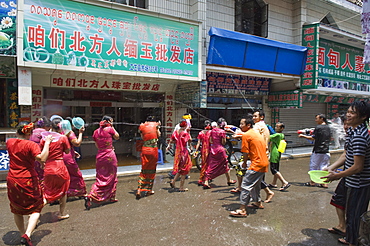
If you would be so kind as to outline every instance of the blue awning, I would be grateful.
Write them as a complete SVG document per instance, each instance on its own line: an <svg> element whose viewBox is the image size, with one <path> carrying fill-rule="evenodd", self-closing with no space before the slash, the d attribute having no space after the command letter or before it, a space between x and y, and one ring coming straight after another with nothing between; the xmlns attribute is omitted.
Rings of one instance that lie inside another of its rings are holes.
<svg viewBox="0 0 370 246"><path fill-rule="evenodd" d="M264 71L280 73L286 74L301 75L304 71L306 59L307 48L302 46L270 40L268 39L243 33L211 27L209 32L210 38L210 42L208 52L207 64L218 65L250 69Z"/></svg>

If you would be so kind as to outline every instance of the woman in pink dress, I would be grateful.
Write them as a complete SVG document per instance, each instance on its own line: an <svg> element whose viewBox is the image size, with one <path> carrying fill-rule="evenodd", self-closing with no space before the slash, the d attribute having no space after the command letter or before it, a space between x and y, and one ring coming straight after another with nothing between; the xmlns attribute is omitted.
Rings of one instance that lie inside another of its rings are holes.
<svg viewBox="0 0 370 246"><path fill-rule="evenodd" d="M187 123L185 119L180 122L180 129L174 131L172 135L169 143L166 149L168 151L172 143L176 143L176 148L174 160L174 164L173 173L175 176L173 180L171 180L170 185L173 188L175 188L175 183L178 178L181 177L180 181L180 185L179 192L184 192L189 190L184 187L185 179L187 174L189 173L192 166L192 163L189 151L188 150L188 146L191 142L191 137L187 130L186 131Z"/></svg>
<svg viewBox="0 0 370 246"><path fill-rule="evenodd" d="M195 159L197 157L199 148L200 148L200 144L202 144L201 151L201 161L202 167L200 172L200 176L198 182L198 186L199 186L203 185L205 176L205 172L207 169L207 160L209 153L209 142L211 130L211 122L207 119L204 123L204 130L200 131L198 135L198 143L197 143L194 155Z"/></svg>
<svg viewBox="0 0 370 246"><path fill-rule="evenodd" d="M46 161L49 153L49 146L52 139L51 137L46 137L44 147L41 152L39 145L29 140L33 127L33 123L26 125L21 123L18 127L17 132L17 138L9 138L6 143L9 156L9 171L7 177L7 188L11 211L14 215L14 220L21 235L21 243L27 245L33 245L30 238L40 216L40 213L44 205L43 197L43 193L38 180L38 175L35 170L35 160L39 161L42 163ZM28 224L25 228L24 215L29 215Z"/></svg>
<svg viewBox="0 0 370 246"><path fill-rule="evenodd" d="M70 184L69 188L67 192L67 197L77 197L84 198L86 195L86 186L84 181L80 170L76 160L76 155L73 146L78 147L82 144L82 136L85 129L83 126L79 130L78 139L75 134L72 130L71 124L69 120L62 120L61 125L63 134L67 137L71 146L70 153L63 155L63 159L66 166L68 170L70 177Z"/></svg>
<svg viewBox="0 0 370 246"><path fill-rule="evenodd" d="M216 126L211 130L210 137L210 151L208 157L208 166L205 175L205 179L203 187L205 189L210 189L209 180L214 179L224 173L227 179L227 183L229 186L236 183L236 181L230 179L230 170L228 166L228 162L226 152L224 146L226 142L226 132L222 129L226 125L226 121L221 117L218 121Z"/></svg>
<svg viewBox="0 0 370 246"><path fill-rule="evenodd" d="M38 120L34 125L35 125L35 129L33 130L29 140L34 142L38 144L39 145L41 141L42 137L41 133L47 131L49 131L51 127L51 123L49 119L46 117L44 116ZM35 169L38 175L39 180L41 188L43 188L44 175L44 171L43 167L41 163L37 161L35 161Z"/></svg>
<svg viewBox="0 0 370 246"><path fill-rule="evenodd" d="M45 164L44 173L44 196L48 203L52 203L59 200L59 210L58 219L60 220L69 218L69 214L65 214L67 195L68 186L69 188L70 178L68 172L63 160L63 153L70 153L70 145L67 137L58 133L62 131L60 126L61 118L56 118L52 120L52 126L53 136L54 140L50 143L49 156ZM42 149L45 143L45 142L42 138L40 145Z"/></svg>
<svg viewBox="0 0 370 246"><path fill-rule="evenodd" d="M99 203L107 201L108 202L117 202L116 195L116 188L118 180L117 177L117 160L113 145L113 139L118 140L119 138L119 134L113 127L113 118L109 116L103 116L102 120L100 123L100 127L94 131L93 136L95 144L98 149L96 160L96 182L92 186L90 193L85 197L85 207L88 211L91 206L91 202Z"/></svg>

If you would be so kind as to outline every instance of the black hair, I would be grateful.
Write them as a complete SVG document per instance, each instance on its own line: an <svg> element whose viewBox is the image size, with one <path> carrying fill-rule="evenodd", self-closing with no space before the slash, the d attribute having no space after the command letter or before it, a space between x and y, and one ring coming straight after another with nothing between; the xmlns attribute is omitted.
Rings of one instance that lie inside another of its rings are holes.
<svg viewBox="0 0 370 246"><path fill-rule="evenodd" d="M111 116L105 115L102 117L102 121L108 121L108 122L113 120L113 118Z"/></svg>
<svg viewBox="0 0 370 246"><path fill-rule="evenodd" d="M147 116L146 121L152 122L156 122L156 117L154 116Z"/></svg>
<svg viewBox="0 0 370 246"><path fill-rule="evenodd" d="M204 127L210 126L211 125L211 121L209 120L205 120L204 123Z"/></svg>
<svg viewBox="0 0 370 246"><path fill-rule="evenodd" d="M50 119L45 116L41 117L37 122L36 120L35 127L40 128L47 127L51 127L51 123Z"/></svg>
<svg viewBox="0 0 370 246"><path fill-rule="evenodd" d="M325 114L320 114L322 113L318 114L314 117L320 116L318 117L321 118L327 125L328 123L328 122Z"/></svg>
<svg viewBox="0 0 370 246"><path fill-rule="evenodd" d="M256 110L252 113L254 113L258 112L260 117L263 117L263 120L265 118L265 114L263 110L259 109Z"/></svg>
<svg viewBox="0 0 370 246"><path fill-rule="evenodd" d="M52 129L56 130L54 131L59 131L60 129L59 124L62 120L60 118L56 118L51 121L51 125Z"/></svg>
<svg viewBox="0 0 370 246"><path fill-rule="evenodd" d="M368 122L370 115L370 108L369 104L363 101L354 101L350 106L358 115L361 118L365 117L365 118L364 122Z"/></svg>
<svg viewBox="0 0 370 246"><path fill-rule="evenodd" d="M246 125L251 125L251 129L253 127L254 123L253 119L253 115L249 114L247 116L241 119L242 120L244 120Z"/></svg>
<svg viewBox="0 0 370 246"><path fill-rule="evenodd" d="M276 125L280 125L281 128L285 129L285 124L282 122L277 122Z"/></svg>
<svg viewBox="0 0 370 246"><path fill-rule="evenodd" d="M21 135L22 136L26 135L26 134L22 132L24 126L29 124L29 122L23 121L19 123L17 127L17 134Z"/></svg>

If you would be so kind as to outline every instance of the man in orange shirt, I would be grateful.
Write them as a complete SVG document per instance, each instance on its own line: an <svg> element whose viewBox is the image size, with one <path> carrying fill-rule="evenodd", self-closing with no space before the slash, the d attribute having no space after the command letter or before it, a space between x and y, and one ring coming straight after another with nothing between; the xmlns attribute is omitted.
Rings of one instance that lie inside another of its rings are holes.
<svg viewBox="0 0 370 246"><path fill-rule="evenodd" d="M251 163L247 170L242 182L240 198L241 203L240 208L235 211L230 212L230 216L235 217L247 217L246 207L257 208L264 208L261 202L260 195L260 184L264 175L268 169L268 158L266 152L266 146L265 142L263 138L260 134L253 130L253 126L254 122L252 117L247 117L240 120L240 127L243 132L242 139L242 151L244 156L243 160L244 160L242 167L247 169L247 160L249 159ZM248 206L251 196L254 201L259 201L252 204Z"/></svg>

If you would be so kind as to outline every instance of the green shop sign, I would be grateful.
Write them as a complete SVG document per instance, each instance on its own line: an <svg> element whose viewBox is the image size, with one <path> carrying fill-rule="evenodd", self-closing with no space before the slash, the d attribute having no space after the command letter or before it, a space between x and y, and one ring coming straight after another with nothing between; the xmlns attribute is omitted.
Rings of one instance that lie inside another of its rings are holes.
<svg viewBox="0 0 370 246"><path fill-rule="evenodd" d="M318 71L320 77L333 79L341 81L354 82L364 84L370 84L370 71L369 64L363 64L363 50L353 47L331 41L320 39L320 45L318 54L319 58L318 61L319 67Z"/></svg>
<svg viewBox="0 0 370 246"><path fill-rule="evenodd" d="M193 77L198 77L198 53L199 39L198 26L140 14L122 11L73 1L63 0L54 1L46 0L24 0L23 61L28 62L65 65L73 67L82 67L106 70L114 70Z"/></svg>
<svg viewBox="0 0 370 246"><path fill-rule="evenodd" d="M303 26L302 33L302 46L307 47L307 54L305 70L301 78L301 89L307 89L316 88L317 82L318 73L316 68L317 66L318 59L319 31L318 24L309 25Z"/></svg>
<svg viewBox="0 0 370 246"><path fill-rule="evenodd" d="M301 108L302 106L302 98L303 92L300 90L295 90L293 91L272 92L268 94L268 106L271 107L296 107Z"/></svg>

